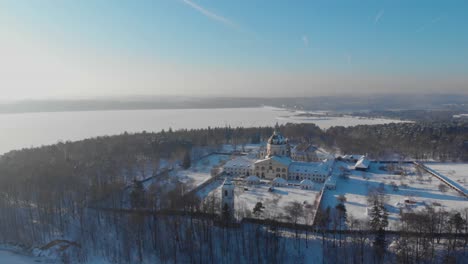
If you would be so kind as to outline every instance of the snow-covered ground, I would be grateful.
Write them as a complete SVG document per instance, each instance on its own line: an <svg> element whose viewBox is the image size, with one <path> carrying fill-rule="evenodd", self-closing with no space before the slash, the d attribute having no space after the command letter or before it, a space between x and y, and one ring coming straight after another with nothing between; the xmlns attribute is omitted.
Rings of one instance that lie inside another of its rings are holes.
<svg viewBox="0 0 468 264"><path fill-rule="evenodd" d="M212 154L201 159L194 164L187 170L179 170L175 172L176 177L181 181L187 184L190 188L194 188L198 186L207 180L211 178L211 169L216 166L221 165L232 157L228 155L216 154Z"/></svg>
<svg viewBox="0 0 468 264"><path fill-rule="evenodd" d="M9 264L25 264L46 263L56 263L51 260L46 259L41 257L36 257L24 254L21 252L16 250L8 249L4 249L0 247L0 263Z"/></svg>
<svg viewBox="0 0 468 264"><path fill-rule="evenodd" d="M337 186L336 190L327 190L324 195L322 202L322 208L329 206L333 209L337 203L337 197L344 194L347 200L345 204L348 214L358 219L367 219L366 209L367 207L367 195L372 189L376 189L383 186L385 193L387 197L386 206L389 211L389 227L394 229L399 219L399 207L407 197L417 203L412 208L415 210L423 209L425 204L432 204L435 202L448 211L453 210L461 210L468 207L468 201L450 188L445 192L440 191L439 188L441 181L427 173L422 173L420 177L413 164L405 164L401 165L402 169L409 174L405 176L396 175L389 171L381 170L384 164L376 163L372 163L369 172L364 172L351 170L350 179L337 178ZM341 162L337 162L334 166L352 166ZM394 190L391 184L393 182L398 185L398 190Z"/></svg>
<svg viewBox="0 0 468 264"><path fill-rule="evenodd" d="M426 166L444 176L457 184L459 188L467 192L468 190L468 163L425 163Z"/></svg>
<svg viewBox="0 0 468 264"><path fill-rule="evenodd" d="M273 192L269 192L270 184L263 182L258 185L244 185L243 182L238 181L236 184L235 195L235 210L239 213L246 211L252 212L257 202L262 202L264 209L263 217L266 218L275 219L282 218L287 215L285 208L287 206L292 202L298 202L312 209L315 200L320 192L321 184L317 184L312 190L306 190L302 189L298 186L275 187ZM202 191L205 196L213 194L218 197L221 197L221 192L222 184L219 183L212 186L207 186L207 191ZM300 223L304 221L304 219L300 219Z"/></svg>

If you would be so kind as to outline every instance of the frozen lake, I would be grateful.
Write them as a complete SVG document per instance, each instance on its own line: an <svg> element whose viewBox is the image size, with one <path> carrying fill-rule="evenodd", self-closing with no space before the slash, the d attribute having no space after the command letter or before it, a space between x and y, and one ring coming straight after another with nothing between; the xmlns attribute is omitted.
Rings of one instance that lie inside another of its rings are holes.
<svg viewBox="0 0 468 264"><path fill-rule="evenodd" d="M256 126L272 126L277 122L282 125L289 122L296 123L314 123L323 129L338 125L345 126L350 126L362 124L379 124L399 121L384 119L370 119L346 116L342 117L315 116L311 117L296 115L303 112L292 112L284 109L269 107L253 108L200 109L174 109L140 110L101 111L65 112L31 113L17 114L0 114L0 155L11 150L34 146L53 144L59 141L76 140L99 136L119 134L125 132L140 132L144 130L150 132L157 132L167 128L178 129L185 128L189 129L196 128L235 126L251 127Z"/></svg>

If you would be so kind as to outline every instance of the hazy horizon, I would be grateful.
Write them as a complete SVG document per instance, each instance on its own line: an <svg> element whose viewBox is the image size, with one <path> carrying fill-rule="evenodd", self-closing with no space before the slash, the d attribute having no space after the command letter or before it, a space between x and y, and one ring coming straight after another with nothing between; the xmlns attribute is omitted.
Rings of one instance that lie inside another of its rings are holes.
<svg viewBox="0 0 468 264"><path fill-rule="evenodd" d="M423 1L364 1L337 4L326 1L273 2L185 0L161 1L58 1L17 0L0 2L0 100L49 99L123 97L132 95L163 96L293 97L303 97L348 94L421 93L468 93L468 28L460 26L468 23L465 13L468 3L461 1L430 3Z"/></svg>

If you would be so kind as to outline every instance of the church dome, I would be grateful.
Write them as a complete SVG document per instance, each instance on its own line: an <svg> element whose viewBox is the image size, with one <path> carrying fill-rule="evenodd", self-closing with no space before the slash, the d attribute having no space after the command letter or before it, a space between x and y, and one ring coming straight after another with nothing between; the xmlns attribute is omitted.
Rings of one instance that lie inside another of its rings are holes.
<svg viewBox="0 0 468 264"><path fill-rule="evenodd" d="M273 134L268 140L268 144L275 145L282 145L287 144L287 139L281 135L281 134L276 131L275 130Z"/></svg>

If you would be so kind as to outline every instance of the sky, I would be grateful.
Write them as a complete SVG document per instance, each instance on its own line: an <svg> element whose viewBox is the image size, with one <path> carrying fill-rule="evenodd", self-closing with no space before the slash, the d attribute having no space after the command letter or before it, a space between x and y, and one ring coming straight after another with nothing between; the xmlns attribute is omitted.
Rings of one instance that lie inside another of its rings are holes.
<svg viewBox="0 0 468 264"><path fill-rule="evenodd" d="M325 1L301 0L290 1L256 0L79 0L0 0L0 100L113 97L178 95L191 96L230 96L253 97L310 96L344 94L415 93L468 93L468 1L405 1L329 0Z"/></svg>

